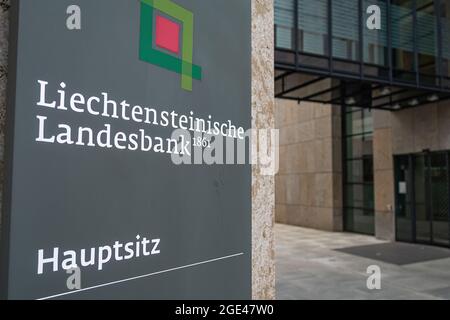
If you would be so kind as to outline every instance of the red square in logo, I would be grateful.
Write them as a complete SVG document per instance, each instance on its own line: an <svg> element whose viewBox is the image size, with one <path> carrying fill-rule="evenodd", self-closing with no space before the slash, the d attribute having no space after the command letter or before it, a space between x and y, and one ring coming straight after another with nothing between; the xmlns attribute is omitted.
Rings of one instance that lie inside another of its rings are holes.
<svg viewBox="0 0 450 320"><path fill-rule="evenodd" d="M179 53L180 26L176 23L162 16L158 15L156 17L156 33L155 44L159 47L167 50L178 55Z"/></svg>

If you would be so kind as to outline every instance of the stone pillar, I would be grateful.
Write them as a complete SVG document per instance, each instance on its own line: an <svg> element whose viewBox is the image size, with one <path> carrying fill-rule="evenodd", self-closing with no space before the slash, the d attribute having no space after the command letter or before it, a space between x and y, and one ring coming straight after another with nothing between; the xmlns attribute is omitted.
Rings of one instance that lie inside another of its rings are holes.
<svg viewBox="0 0 450 320"><path fill-rule="evenodd" d="M391 113L387 111L374 110L373 112L374 130L373 146L374 162L374 182L375 204L375 234L377 238L391 241L395 241L395 209L394 164L392 143L393 139L391 124Z"/></svg>
<svg viewBox="0 0 450 320"><path fill-rule="evenodd" d="M274 15L274 7L273 0L252 0L252 129L274 129L274 124ZM265 176L261 174L261 168L256 164L252 168L252 248L253 299L275 299L274 242L274 237L273 233L275 204L275 187L274 176Z"/></svg>

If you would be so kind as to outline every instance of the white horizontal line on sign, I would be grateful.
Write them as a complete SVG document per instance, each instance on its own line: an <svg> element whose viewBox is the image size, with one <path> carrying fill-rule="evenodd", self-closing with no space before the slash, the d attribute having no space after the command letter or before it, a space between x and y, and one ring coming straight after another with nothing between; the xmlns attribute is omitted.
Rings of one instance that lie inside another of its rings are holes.
<svg viewBox="0 0 450 320"><path fill-rule="evenodd" d="M113 285L126 282L144 278L157 275L174 271L188 268L206 264L236 257L244 255L244 253L238 253L236 254L230 255L208 260L187 265L172 268L147 274L124 279L106 283L98 285L80 289L62 293L37 299L38 300L46 300L55 298L69 295L85 291L87 291L99 288Z"/></svg>

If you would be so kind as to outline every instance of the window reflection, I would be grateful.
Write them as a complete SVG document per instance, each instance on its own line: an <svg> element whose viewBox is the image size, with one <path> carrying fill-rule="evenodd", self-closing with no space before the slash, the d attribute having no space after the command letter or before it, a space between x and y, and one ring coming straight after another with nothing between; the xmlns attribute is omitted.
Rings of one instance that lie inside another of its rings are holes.
<svg viewBox="0 0 450 320"><path fill-rule="evenodd" d="M328 55L328 19L327 0L316 0L312 1L308 0L298 0L298 14L299 50L301 52L323 55Z"/></svg>
<svg viewBox="0 0 450 320"><path fill-rule="evenodd" d="M415 82L415 65L414 42L414 29L413 24L414 18L413 5L413 1L409 0L408 1L402 0L392 0L391 15L391 19L392 41L391 39L394 77L400 80Z"/></svg>
<svg viewBox="0 0 450 320"><path fill-rule="evenodd" d="M345 125L343 131L345 142L344 154L343 158L345 171L344 182L344 190L345 194L344 203L344 207L345 229L348 231L369 234L374 234L374 188L373 165L373 118L370 109L350 108L345 109Z"/></svg>
<svg viewBox="0 0 450 320"><path fill-rule="evenodd" d="M295 20L294 11L294 0L275 0L274 4L275 6L275 38L276 42L275 44L276 48L289 49L294 49L294 40L293 42Z"/></svg>
<svg viewBox="0 0 450 320"><path fill-rule="evenodd" d="M359 18L358 9L359 7L358 0L346 0L344 1L332 1L332 19L333 41L332 40L333 48L333 56L339 58L349 60L359 60Z"/></svg>
<svg viewBox="0 0 450 320"><path fill-rule="evenodd" d="M372 5L378 5L381 10L381 30L371 30L367 28L364 28L363 38L364 40L364 44L363 46L364 50L363 54L365 63L383 66L388 66L387 32L387 6L386 1L363 0L363 8L367 8ZM363 21L367 20L367 13L363 10Z"/></svg>
<svg viewBox="0 0 450 320"><path fill-rule="evenodd" d="M303 66L328 70L338 73L353 74L357 75L361 72L366 78L389 80L393 76L394 83L408 82L425 86L440 86L441 75L445 87L450 88L450 1L437 0L279 0L275 0L275 29L276 61L285 64ZM379 5L381 14L381 30L371 30L365 25L369 16L365 9L372 5ZM331 28L332 34L328 35Z"/></svg>
<svg viewBox="0 0 450 320"><path fill-rule="evenodd" d="M433 0L417 0L417 41L419 65L420 81L425 84L434 85L438 85L438 80L436 77L436 69L437 65L436 63L438 54L437 39L437 22L435 14L435 4Z"/></svg>
<svg viewBox="0 0 450 320"><path fill-rule="evenodd" d="M450 77L450 5L449 1L441 1L441 6L439 10L440 16L440 22L442 38L442 57L443 59L441 68L443 77ZM450 79L444 79L444 86L450 88Z"/></svg>

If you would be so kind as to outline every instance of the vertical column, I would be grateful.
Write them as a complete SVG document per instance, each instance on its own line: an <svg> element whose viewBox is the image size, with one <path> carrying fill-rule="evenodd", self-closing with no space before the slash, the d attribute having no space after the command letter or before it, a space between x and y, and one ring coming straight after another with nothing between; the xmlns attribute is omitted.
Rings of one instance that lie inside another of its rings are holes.
<svg viewBox="0 0 450 320"><path fill-rule="evenodd" d="M4 158L5 124L6 102L7 67L8 47L9 23L9 0L0 0L0 199L3 192L4 166ZM0 218L0 232L1 230L1 216ZM1 211L1 202L0 204L0 213Z"/></svg>
<svg viewBox="0 0 450 320"><path fill-rule="evenodd" d="M340 105L332 105L332 155L333 159L332 163L333 181L333 231L340 232L344 231L344 218L343 201L344 197L343 184L343 138L342 134L343 130L342 125L342 119L345 115L342 114L342 109Z"/></svg>
<svg viewBox="0 0 450 320"><path fill-rule="evenodd" d="M273 0L252 0L252 129L274 129L274 27L274 5ZM253 165L252 170L252 243L253 299L273 299L275 295L274 245L273 229L274 225L275 197L275 183L274 176L263 176L260 165Z"/></svg>
<svg viewBox="0 0 450 320"><path fill-rule="evenodd" d="M395 239L395 205L394 170L392 140L393 138L391 124L391 112L376 110L373 111L374 131L374 144L373 148L374 152L374 182L375 204L375 236L380 239L394 241Z"/></svg>

